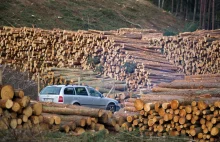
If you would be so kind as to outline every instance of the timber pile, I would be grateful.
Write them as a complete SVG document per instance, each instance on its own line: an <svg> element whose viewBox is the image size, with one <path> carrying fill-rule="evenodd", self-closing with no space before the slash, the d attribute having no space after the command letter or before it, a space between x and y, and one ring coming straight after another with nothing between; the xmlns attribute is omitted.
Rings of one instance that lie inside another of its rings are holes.
<svg viewBox="0 0 220 142"><path fill-rule="evenodd" d="M18 89L14 89L12 86L8 85L1 85L0 88L0 130L13 129L28 129L33 127L34 128L38 128L38 126L42 124L43 127L44 118L41 116L42 110L42 104L37 102L38 103L32 104L30 102L30 97L28 96L24 96L24 92L22 90Z"/></svg>
<svg viewBox="0 0 220 142"><path fill-rule="evenodd" d="M174 136L188 136L198 141L218 141L220 134L220 112L219 114L220 106L220 100L216 101L216 100L209 104L202 100L196 101L181 102L177 100L174 100L165 102L157 101L153 102L149 102L143 99L138 99L134 100L130 100L128 101L130 106L125 107L124 109L132 109L133 113L135 113L133 116L127 117L126 122L122 123L121 127L125 130L131 131L139 127L140 132L145 135L150 136L169 136L167 135ZM129 101L133 101L133 107L132 102Z"/></svg>
<svg viewBox="0 0 220 142"><path fill-rule="evenodd" d="M186 135L198 140L202 141L206 140L211 141L217 141L220 135L220 83L219 85L220 78L220 74L208 74L204 75L193 75L187 76L182 80L175 80L170 83L161 83L152 89L152 93L141 95L139 99L134 98L130 98L121 104L125 107L122 109L138 113L140 114L134 118L130 122L126 122L124 129L128 130L132 130L138 127L141 131L147 135L154 135L163 136L170 135L175 136Z"/></svg>
<svg viewBox="0 0 220 142"><path fill-rule="evenodd" d="M160 44L164 49L164 53L169 61L179 67L183 69L182 70L186 75L201 74L210 74L220 73L220 30L218 29L219 30L214 30L210 31L206 30L200 30L193 32L189 32L181 33L177 36L164 37L157 40L155 43Z"/></svg>
<svg viewBox="0 0 220 142"><path fill-rule="evenodd" d="M162 37L162 33L159 33L153 30L126 29L126 28L113 31L104 31L90 30L86 31L80 30L76 32L56 29L52 30L47 30L25 27L21 28L3 27L0 31L0 64L6 64L25 72L26 71L30 73L30 78L37 80L38 73L40 77L46 75L48 80L43 82L55 83L54 82L64 83L69 79L64 79L60 78L55 81L51 81L54 73L48 70L52 67L66 68L79 67L83 69L83 70L88 69L98 70L102 75L122 81L126 81L127 86L129 90L133 90L141 88L151 87L156 83L165 82L169 82L175 79L181 78L183 74L176 73L181 69L169 63L164 55L161 55L161 46L151 44L155 40L145 40L151 37ZM129 71L131 67L133 70Z"/></svg>
<svg viewBox="0 0 220 142"><path fill-rule="evenodd" d="M119 126L116 122L116 121L113 117L112 112L110 111L99 109L90 108L79 106L64 104L41 102L43 106L42 116L47 119L49 124L50 124L51 129L56 130L60 130L67 133L67 132L71 131L76 134L81 134L87 131L93 130L98 131L102 130L107 129L118 131L120 127ZM56 125L56 118L57 120L60 125ZM55 121L51 121L53 120L53 117Z"/></svg>

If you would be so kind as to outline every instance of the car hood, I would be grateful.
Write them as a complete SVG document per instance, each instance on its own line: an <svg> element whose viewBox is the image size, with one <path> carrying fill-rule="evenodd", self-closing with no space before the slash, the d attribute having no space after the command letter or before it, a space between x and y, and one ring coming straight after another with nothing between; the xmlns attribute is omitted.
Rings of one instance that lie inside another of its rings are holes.
<svg viewBox="0 0 220 142"><path fill-rule="evenodd" d="M108 100L109 102L112 101L110 102L115 102L116 104L119 103L117 100L111 98L103 97L103 99Z"/></svg>

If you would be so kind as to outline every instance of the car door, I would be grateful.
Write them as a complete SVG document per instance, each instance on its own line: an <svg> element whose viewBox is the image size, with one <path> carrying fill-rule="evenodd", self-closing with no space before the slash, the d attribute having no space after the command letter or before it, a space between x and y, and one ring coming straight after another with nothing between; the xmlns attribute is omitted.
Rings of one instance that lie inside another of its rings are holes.
<svg viewBox="0 0 220 142"><path fill-rule="evenodd" d="M75 89L76 95L80 104L80 105L85 106L92 107L91 98L89 96L86 88L82 86L83 87L75 87Z"/></svg>
<svg viewBox="0 0 220 142"><path fill-rule="evenodd" d="M102 98L102 94L94 89L95 88L89 87L87 88L89 93L92 100L91 102L93 106L93 107L97 108L101 108L105 109L106 103Z"/></svg>
<svg viewBox="0 0 220 142"><path fill-rule="evenodd" d="M66 87L64 90L63 95L64 93L64 104L73 104L73 103L78 101L78 99L76 95L74 94L76 94L74 88L72 87Z"/></svg>

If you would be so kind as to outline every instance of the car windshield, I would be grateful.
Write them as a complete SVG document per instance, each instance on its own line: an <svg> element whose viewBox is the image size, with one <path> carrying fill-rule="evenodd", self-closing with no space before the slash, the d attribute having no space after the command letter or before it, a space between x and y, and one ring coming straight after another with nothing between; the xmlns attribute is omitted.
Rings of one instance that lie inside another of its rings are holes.
<svg viewBox="0 0 220 142"><path fill-rule="evenodd" d="M40 93L42 96L42 94L46 94L59 95L61 88L62 87L49 86L51 87L47 87L43 89Z"/></svg>

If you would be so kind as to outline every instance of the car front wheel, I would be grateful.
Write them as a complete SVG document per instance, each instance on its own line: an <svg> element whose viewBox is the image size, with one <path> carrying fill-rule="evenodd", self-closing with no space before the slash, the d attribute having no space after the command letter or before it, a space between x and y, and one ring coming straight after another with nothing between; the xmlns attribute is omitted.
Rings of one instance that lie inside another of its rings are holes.
<svg viewBox="0 0 220 142"><path fill-rule="evenodd" d="M110 104L109 103L106 109L107 110L111 110L109 111L115 112L116 108L115 104L111 103Z"/></svg>

